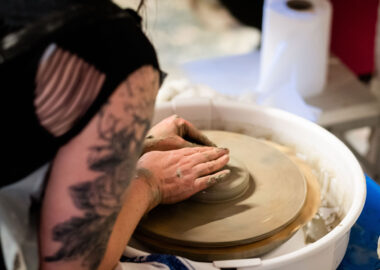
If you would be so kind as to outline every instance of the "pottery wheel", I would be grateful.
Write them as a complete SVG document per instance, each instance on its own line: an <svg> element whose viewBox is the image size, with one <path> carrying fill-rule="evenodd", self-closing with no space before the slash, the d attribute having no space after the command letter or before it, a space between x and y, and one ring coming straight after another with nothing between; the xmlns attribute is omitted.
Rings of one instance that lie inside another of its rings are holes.
<svg viewBox="0 0 380 270"><path fill-rule="evenodd" d="M251 243L271 236L283 229L297 217L304 205L307 191L307 186L303 175L297 165L283 153L275 148L255 138L240 134L221 131L204 131L205 135L220 147L227 147L230 151L231 161L230 168L238 171L232 171L233 182L226 177L222 183L210 188L188 200L172 205L162 205L153 210L140 222L137 232L155 239L178 245L190 247L229 247ZM215 192L218 188L224 192L220 199ZM234 192L228 193L229 188ZM206 193L210 193L209 200Z"/></svg>

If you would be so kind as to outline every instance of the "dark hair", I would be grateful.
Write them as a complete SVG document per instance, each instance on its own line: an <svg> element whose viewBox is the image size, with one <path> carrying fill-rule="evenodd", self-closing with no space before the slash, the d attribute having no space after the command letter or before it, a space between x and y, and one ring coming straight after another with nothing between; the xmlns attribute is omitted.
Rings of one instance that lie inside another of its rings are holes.
<svg viewBox="0 0 380 270"><path fill-rule="evenodd" d="M19 30L29 24L39 19L52 13L64 10L71 6L77 6L77 5L94 7L98 5L101 10L113 9L118 7L110 0L0 0L0 39L9 33ZM137 13L143 8L145 1L141 0L137 8Z"/></svg>
<svg viewBox="0 0 380 270"><path fill-rule="evenodd" d="M0 16L7 24L11 25L15 25L26 24L39 18L52 12L61 10L66 8L71 5L96 5L100 4L111 3L111 0L31 0L0 0Z"/></svg>
<svg viewBox="0 0 380 270"><path fill-rule="evenodd" d="M71 6L78 5L101 6L109 6L107 7L116 6L109 0L0 0L0 38L4 36L8 33L16 31L33 22L49 14L63 10Z"/></svg>

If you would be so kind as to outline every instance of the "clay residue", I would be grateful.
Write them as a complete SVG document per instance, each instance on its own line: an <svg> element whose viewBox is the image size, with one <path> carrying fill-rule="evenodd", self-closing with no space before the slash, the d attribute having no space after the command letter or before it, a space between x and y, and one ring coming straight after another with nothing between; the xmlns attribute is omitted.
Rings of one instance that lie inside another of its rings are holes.
<svg viewBox="0 0 380 270"><path fill-rule="evenodd" d="M226 178L226 176L230 174L230 171L223 173L212 176L208 179L207 184L209 186L213 185L222 181Z"/></svg>
<svg viewBox="0 0 380 270"><path fill-rule="evenodd" d="M312 243L320 239L335 228L339 224L341 220L341 210L339 206L333 201L332 195L330 192L330 183L334 180L334 176L329 173L325 170L319 166L318 162L309 160L307 155L297 152L297 157L307 163L312 168L312 172L317 178L321 188L321 192L320 196L321 202L320 206L317 212L313 218L302 228L304 233L305 243L306 244ZM295 151L294 146L293 149Z"/></svg>
<svg viewBox="0 0 380 270"><path fill-rule="evenodd" d="M181 168L177 168L176 172L176 176L179 178L183 177L182 176L182 173L180 169Z"/></svg>
<svg viewBox="0 0 380 270"><path fill-rule="evenodd" d="M306 244L312 243L318 240L324 236L336 227L339 223L341 219L338 214L339 208L331 205L327 200L323 199L317 213L303 228L304 235Z"/></svg>
<svg viewBox="0 0 380 270"><path fill-rule="evenodd" d="M314 161L311 165L309 165L313 167L313 172L317 177L321 187L321 204L316 215L303 228L305 239L306 244L315 242L334 229L340 222L342 218L342 210L340 206L335 202L333 197L330 191L331 182L335 180L334 176L322 168ZM303 155L303 159L307 161L307 156Z"/></svg>

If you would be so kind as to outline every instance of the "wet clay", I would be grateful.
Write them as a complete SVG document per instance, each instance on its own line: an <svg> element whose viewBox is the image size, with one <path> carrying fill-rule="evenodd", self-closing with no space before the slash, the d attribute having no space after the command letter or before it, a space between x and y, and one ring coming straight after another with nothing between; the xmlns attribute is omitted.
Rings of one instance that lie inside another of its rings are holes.
<svg viewBox="0 0 380 270"><path fill-rule="evenodd" d="M229 163L222 169L227 169L231 172L227 175L221 175L221 178L216 181L211 176L212 181L215 181L211 187L196 194L191 199L198 202L207 203L221 203L233 200L243 196L248 189L250 184L250 175L247 168L245 167L244 163L239 161L235 157L230 157Z"/></svg>

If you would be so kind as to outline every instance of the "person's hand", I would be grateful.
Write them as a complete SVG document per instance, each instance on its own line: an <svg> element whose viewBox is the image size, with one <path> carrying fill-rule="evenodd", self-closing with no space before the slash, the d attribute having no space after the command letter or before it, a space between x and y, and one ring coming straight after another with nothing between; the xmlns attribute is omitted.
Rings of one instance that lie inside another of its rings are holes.
<svg viewBox="0 0 380 270"><path fill-rule="evenodd" d="M194 194L218 182L231 172L228 170L217 171L223 168L229 161L229 153L228 149L211 147L193 147L167 151L152 151L145 154L139 159L137 164L136 179L145 181L151 191L151 204L150 209L161 203L166 204L175 203L188 198Z"/></svg>
<svg viewBox="0 0 380 270"><path fill-rule="evenodd" d="M189 122L184 119L179 117L176 115L172 115L154 126L148 133L144 142L144 146L143 153L151 151L164 151L178 149L185 147L192 147L201 145L208 146L216 146L212 142L195 127Z"/></svg>

